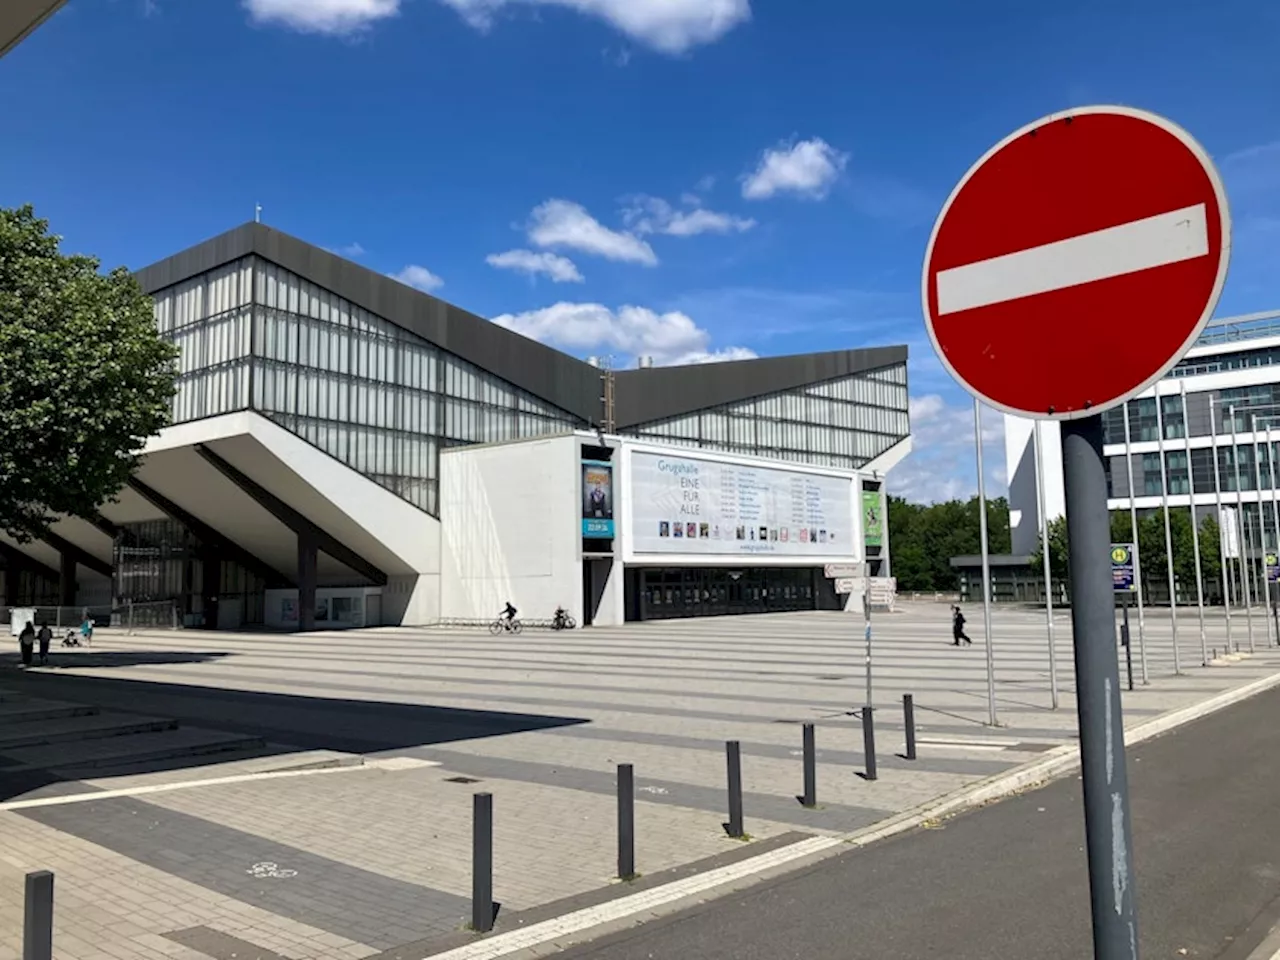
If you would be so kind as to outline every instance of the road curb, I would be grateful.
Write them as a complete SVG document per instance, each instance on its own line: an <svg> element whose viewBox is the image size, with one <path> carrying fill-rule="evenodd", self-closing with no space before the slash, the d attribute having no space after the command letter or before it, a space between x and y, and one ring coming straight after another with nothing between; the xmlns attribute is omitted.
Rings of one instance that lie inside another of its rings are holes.
<svg viewBox="0 0 1280 960"><path fill-rule="evenodd" d="M1014 770L998 774L861 830L837 836L816 836L733 864L526 927L502 933L424 957L433 960L485 960L517 954L540 955L678 910L694 898L707 899L733 892L855 848L861 848L991 802L1012 796L1057 778L1080 766L1079 746L1068 743ZM1143 742L1193 721L1280 686L1280 670L1270 675L1135 726L1124 733L1127 747Z"/></svg>

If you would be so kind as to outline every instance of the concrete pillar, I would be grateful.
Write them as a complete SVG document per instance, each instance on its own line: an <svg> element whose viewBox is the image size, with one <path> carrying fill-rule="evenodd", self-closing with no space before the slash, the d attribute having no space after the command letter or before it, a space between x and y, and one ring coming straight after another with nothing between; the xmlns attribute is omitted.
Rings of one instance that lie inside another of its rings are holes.
<svg viewBox="0 0 1280 960"><path fill-rule="evenodd" d="M315 630L315 620L317 567L317 547L313 539L299 534L297 540L298 556L297 573L299 630L304 631Z"/></svg>
<svg viewBox="0 0 1280 960"><path fill-rule="evenodd" d="M60 553L59 604L65 607L75 606L77 586L76 579L76 560L67 552Z"/></svg>
<svg viewBox="0 0 1280 960"><path fill-rule="evenodd" d="M218 629L218 618L219 596L221 592L221 556L215 552L211 551L204 555L202 564L203 570L203 596L205 625L205 629Z"/></svg>

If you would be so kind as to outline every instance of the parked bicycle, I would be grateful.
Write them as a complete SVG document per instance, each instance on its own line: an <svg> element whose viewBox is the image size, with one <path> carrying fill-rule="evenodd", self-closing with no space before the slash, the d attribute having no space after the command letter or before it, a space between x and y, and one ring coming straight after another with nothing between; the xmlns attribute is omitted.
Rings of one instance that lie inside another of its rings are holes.
<svg viewBox="0 0 1280 960"><path fill-rule="evenodd" d="M557 607L550 627L554 630L568 630L575 629L577 625L575 619L566 611L562 608Z"/></svg>

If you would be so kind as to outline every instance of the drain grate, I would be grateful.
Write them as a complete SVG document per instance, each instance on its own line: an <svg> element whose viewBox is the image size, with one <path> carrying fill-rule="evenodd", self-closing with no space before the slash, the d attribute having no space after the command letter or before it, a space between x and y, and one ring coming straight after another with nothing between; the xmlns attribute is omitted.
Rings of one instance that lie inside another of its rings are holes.
<svg viewBox="0 0 1280 960"><path fill-rule="evenodd" d="M457 777L446 778L445 782L461 784L473 784L481 782L479 779L463 776L455 776Z"/></svg>

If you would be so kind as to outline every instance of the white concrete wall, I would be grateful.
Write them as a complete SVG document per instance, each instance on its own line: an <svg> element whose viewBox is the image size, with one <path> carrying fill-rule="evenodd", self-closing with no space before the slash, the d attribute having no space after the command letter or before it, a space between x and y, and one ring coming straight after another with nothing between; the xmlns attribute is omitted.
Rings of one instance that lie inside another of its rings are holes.
<svg viewBox="0 0 1280 960"><path fill-rule="evenodd" d="M1038 545L1040 524L1033 438L1035 420L1004 414L1006 466L1009 485L1010 520L1013 555L1033 554ZM1040 421L1040 434L1043 471L1045 479L1045 514L1050 522L1064 515L1065 505L1060 427L1057 421Z"/></svg>
<svg viewBox="0 0 1280 960"><path fill-rule="evenodd" d="M382 625L381 608L382 587L324 588L316 589L316 606L329 612L326 619L317 618L316 629L348 629ZM298 590L294 588L265 590L265 626L296 631L299 623L297 613ZM336 599L354 600L351 619L344 621L334 620ZM295 613L290 620L285 617L286 601L291 601Z"/></svg>
<svg viewBox="0 0 1280 960"><path fill-rule="evenodd" d="M581 535L579 438L570 435L526 442L451 449L441 455L442 572L440 609L442 617L486 619L497 615L509 599L526 619L550 618L559 605L583 622L583 595L580 551Z"/></svg>

